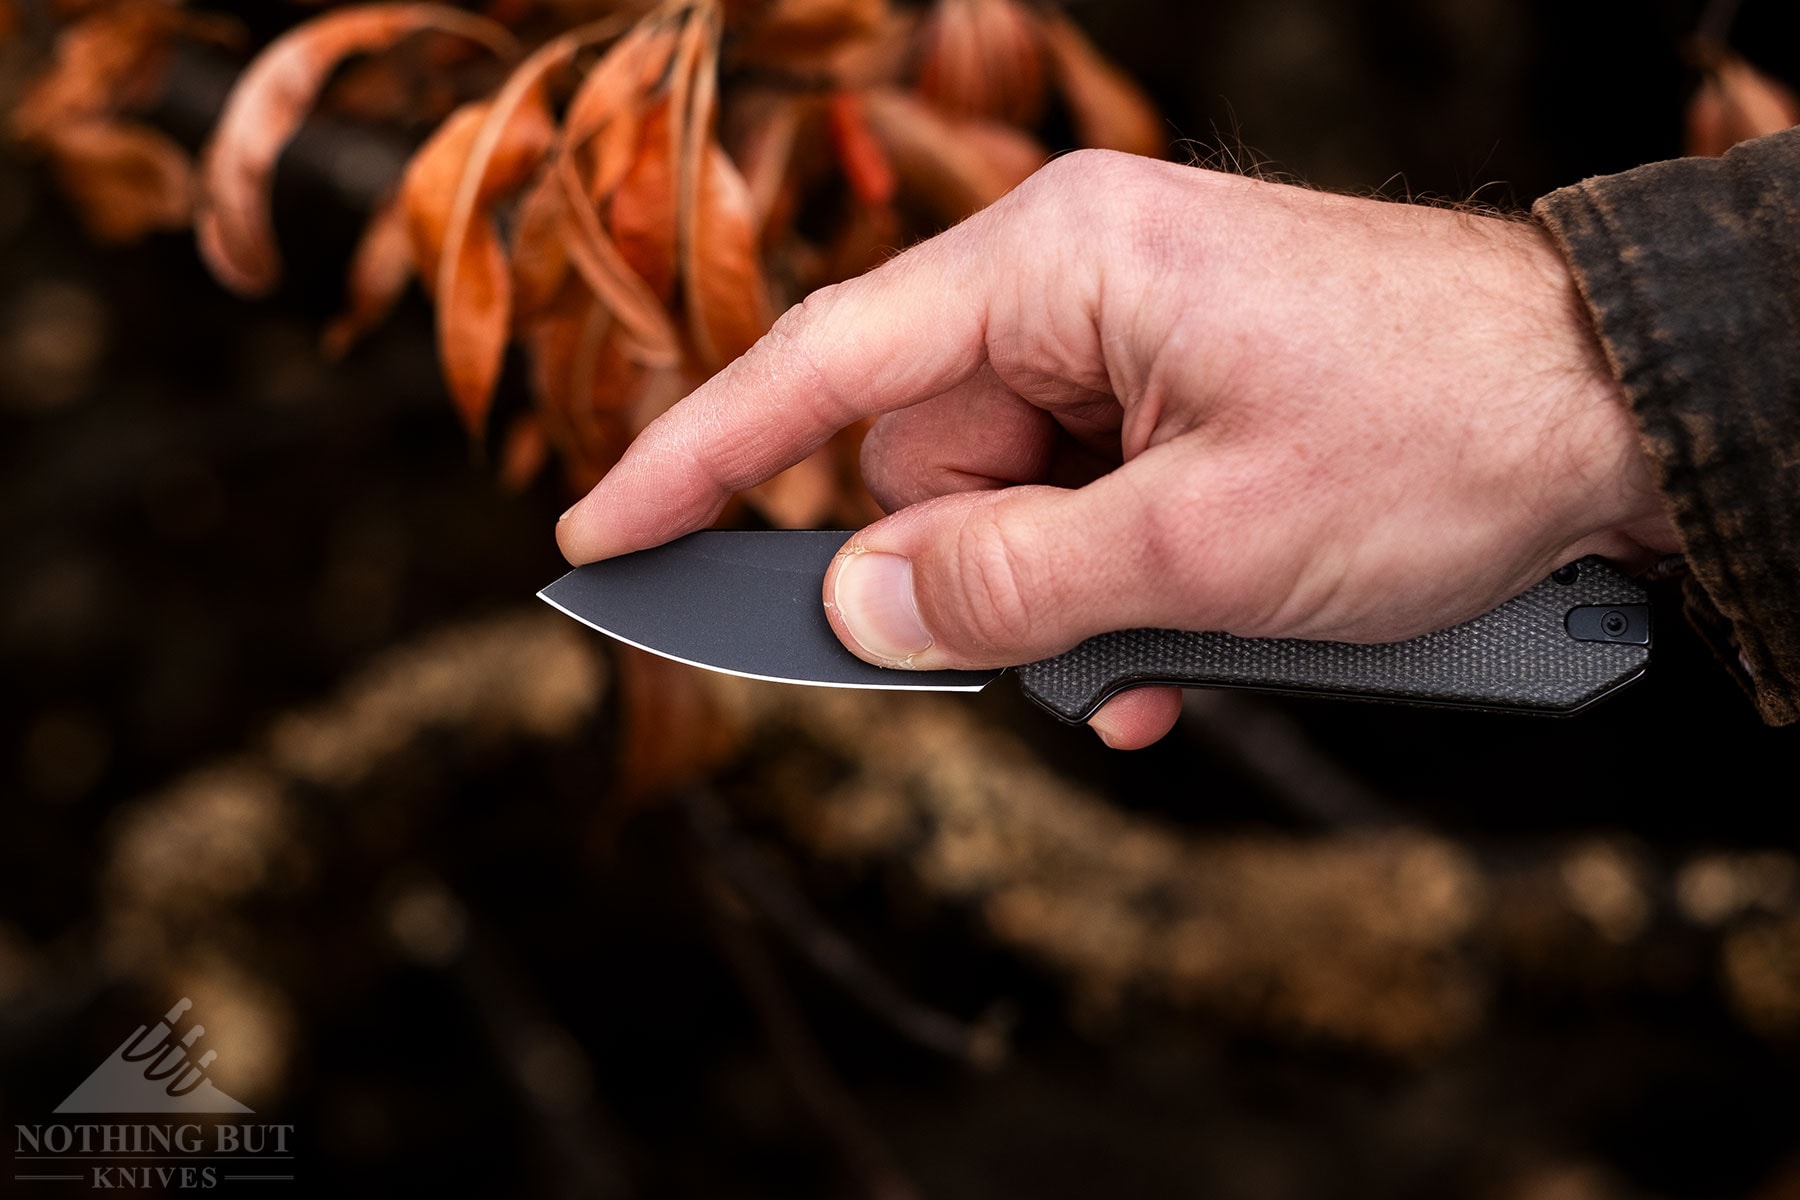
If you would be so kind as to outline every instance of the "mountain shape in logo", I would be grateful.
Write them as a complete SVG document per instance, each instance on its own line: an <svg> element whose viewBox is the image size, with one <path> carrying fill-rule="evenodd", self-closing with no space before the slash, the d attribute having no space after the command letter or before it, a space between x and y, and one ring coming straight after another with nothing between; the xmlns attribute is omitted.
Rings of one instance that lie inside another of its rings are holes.
<svg viewBox="0 0 1800 1200"><path fill-rule="evenodd" d="M175 1023L193 1004L184 996L153 1026L141 1027L131 1036L57 1107L56 1113L249 1113L254 1110L221 1091L206 1076L206 1068L216 1059L216 1052L209 1050L196 1059L191 1056L192 1047L204 1033L204 1026L195 1024L184 1034L178 1033Z"/></svg>

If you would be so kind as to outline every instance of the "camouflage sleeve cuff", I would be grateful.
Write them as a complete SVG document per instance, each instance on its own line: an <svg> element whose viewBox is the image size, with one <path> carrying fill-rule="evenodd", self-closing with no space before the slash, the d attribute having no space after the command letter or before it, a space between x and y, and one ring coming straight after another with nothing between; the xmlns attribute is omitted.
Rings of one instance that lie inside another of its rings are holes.
<svg viewBox="0 0 1800 1200"><path fill-rule="evenodd" d="M1689 610L1772 725L1800 721L1800 128L1742 144L1719 159L1679 159L1581 183L1544 196L1533 210L1569 262L1610 361L1624 386L1683 543L1690 575Z"/></svg>

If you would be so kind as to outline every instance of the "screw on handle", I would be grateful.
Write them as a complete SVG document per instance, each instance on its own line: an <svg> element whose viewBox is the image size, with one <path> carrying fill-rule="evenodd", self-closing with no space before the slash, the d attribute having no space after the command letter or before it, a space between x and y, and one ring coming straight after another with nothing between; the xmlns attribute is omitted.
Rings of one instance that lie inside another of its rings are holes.
<svg viewBox="0 0 1800 1200"><path fill-rule="evenodd" d="M1635 680L1646 670L1649 654L1649 610L1644 590L1599 558L1585 558L1502 606L1461 625L1404 642L1368 645L1283 639L1243 639L1220 633L1146 629L1103 634L1058 657L1017 669L1021 686L1030 698L1068 722L1084 722L1110 696L1133 686L1231 687L1299 694L1528 713L1571 714ZM1600 637L1588 640L1578 612L1594 612ZM1616 634L1607 627L1617 613L1626 623Z"/></svg>

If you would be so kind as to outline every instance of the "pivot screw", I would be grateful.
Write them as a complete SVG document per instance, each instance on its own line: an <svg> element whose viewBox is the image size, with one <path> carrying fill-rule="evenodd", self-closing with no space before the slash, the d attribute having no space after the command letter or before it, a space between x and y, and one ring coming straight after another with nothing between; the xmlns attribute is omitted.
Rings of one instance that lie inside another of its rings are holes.
<svg viewBox="0 0 1800 1200"><path fill-rule="evenodd" d="M1615 610L1606 613L1601 622L1603 631L1607 636L1615 638L1623 636L1628 632L1630 623L1628 617L1623 613Z"/></svg>

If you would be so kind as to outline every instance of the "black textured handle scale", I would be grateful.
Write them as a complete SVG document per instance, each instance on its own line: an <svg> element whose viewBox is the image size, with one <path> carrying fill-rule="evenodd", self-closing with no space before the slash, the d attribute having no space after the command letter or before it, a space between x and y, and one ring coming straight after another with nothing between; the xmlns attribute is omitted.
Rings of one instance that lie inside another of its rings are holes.
<svg viewBox="0 0 1800 1200"><path fill-rule="evenodd" d="M1242 639L1223 634L1144 629L1105 634L1086 641L1068 653L1016 670L1026 695L1070 723L1084 721L1108 698L1129 687L1156 684L1196 687L1234 687L1287 693L1531 713L1570 714L1635 680L1647 667L1650 649L1649 611L1645 591L1599 558L1587 558L1492 611L1459 626L1404 642L1368 645L1286 639Z"/></svg>

